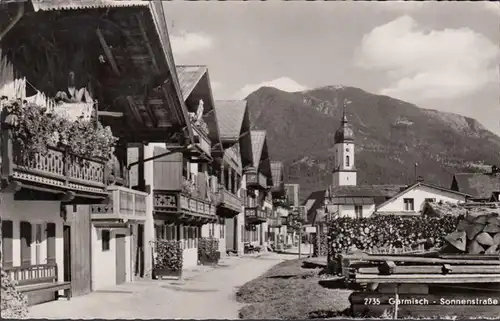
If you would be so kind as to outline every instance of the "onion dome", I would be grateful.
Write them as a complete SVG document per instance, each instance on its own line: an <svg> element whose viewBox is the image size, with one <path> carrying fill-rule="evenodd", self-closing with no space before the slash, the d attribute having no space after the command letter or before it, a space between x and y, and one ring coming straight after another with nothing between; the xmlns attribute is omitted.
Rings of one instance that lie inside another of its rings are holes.
<svg viewBox="0 0 500 321"><path fill-rule="evenodd" d="M353 142L355 138L354 133L352 126L348 121L346 115L346 106L344 105L343 117L342 119L340 128L336 131L334 138L335 145L336 144L346 142Z"/></svg>

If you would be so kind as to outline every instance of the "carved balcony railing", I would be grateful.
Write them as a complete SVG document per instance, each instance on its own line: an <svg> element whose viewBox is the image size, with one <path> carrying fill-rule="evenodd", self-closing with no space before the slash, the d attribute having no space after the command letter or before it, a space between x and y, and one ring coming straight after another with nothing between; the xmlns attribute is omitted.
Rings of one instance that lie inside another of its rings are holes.
<svg viewBox="0 0 500 321"><path fill-rule="evenodd" d="M214 203L208 200L203 200L190 196L185 193L178 191L172 191L154 190L154 214L160 219L164 219L196 224L204 224L218 221L217 220L216 213L216 207Z"/></svg>
<svg viewBox="0 0 500 321"><path fill-rule="evenodd" d="M221 216L228 217L233 217L242 211L242 207L243 203L241 198L240 198L223 187L220 187L218 193L218 203L219 209L217 213Z"/></svg>
<svg viewBox="0 0 500 321"><path fill-rule="evenodd" d="M253 188L261 190L264 190L268 188L267 184L267 180L266 176L261 173L256 171L254 169L250 169L245 172L246 177L246 181L247 187Z"/></svg>
<svg viewBox="0 0 500 321"><path fill-rule="evenodd" d="M248 207L246 208L245 209L245 215L246 219L249 224L259 224L263 223L267 221L267 212L259 207Z"/></svg>
<svg viewBox="0 0 500 321"><path fill-rule="evenodd" d="M31 157L27 158L21 156L25 155L22 150L18 150L14 148L6 130L0 136L3 141L1 151L1 172L2 188L8 188L17 191L23 187L29 189L45 192L58 193L65 193L67 197L74 198L75 196L93 199L105 199L108 195L106 190L108 171L106 161L87 158L72 155L65 151L50 147L49 146L46 154L35 154Z"/></svg>
<svg viewBox="0 0 500 321"><path fill-rule="evenodd" d="M146 221L146 201L147 193L142 192L119 186L109 186L107 190L111 193L110 202L106 204L96 204L91 206L91 217L93 221L109 222L110 221L119 221L123 222L131 220L132 221Z"/></svg>

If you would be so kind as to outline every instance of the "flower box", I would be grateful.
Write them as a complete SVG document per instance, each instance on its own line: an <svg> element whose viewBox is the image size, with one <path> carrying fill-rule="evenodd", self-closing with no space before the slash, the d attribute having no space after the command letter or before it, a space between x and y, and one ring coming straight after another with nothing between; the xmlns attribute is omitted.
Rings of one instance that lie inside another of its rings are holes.
<svg viewBox="0 0 500 321"><path fill-rule="evenodd" d="M183 251L181 245L181 241L163 240L156 240L155 245L156 256L154 264L154 274L159 277L164 276L175 276L180 277L182 276L183 260Z"/></svg>
<svg viewBox="0 0 500 321"><path fill-rule="evenodd" d="M155 268L153 271L155 277L160 279L163 277L175 277L182 278L182 270L177 270L175 271L168 268Z"/></svg>

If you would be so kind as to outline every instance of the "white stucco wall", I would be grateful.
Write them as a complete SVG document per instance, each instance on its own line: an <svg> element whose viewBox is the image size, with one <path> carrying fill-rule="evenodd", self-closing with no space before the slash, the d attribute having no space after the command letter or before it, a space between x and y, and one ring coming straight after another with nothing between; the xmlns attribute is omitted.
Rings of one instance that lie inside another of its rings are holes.
<svg viewBox="0 0 500 321"><path fill-rule="evenodd" d="M154 161L150 161L144 163L145 178L146 184L151 186L151 192L146 198L146 219L144 223L144 267L146 275L151 275L152 270L153 266L152 255L152 247L150 242L155 240L154 221L153 215L154 201L152 192L154 188L153 184L154 180ZM155 144L149 144L149 146L145 146L144 151L144 159L149 158L153 156ZM161 146L160 144L155 146ZM163 147L165 146L163 143Z"/></svg>
<svg viewBox="0 0 500 321"><path fill-rule="evenodd" d="M421 212L426 198L435 198L436 203L440 201L447 202L456 203L461 202L465 202L465 196L427 186L421 186L417 186L410 190L406 192L401 194L378 208L376 212L400 212L405 211L404 200L406 198L414 198L414 212Z"/></svg>
<svg viewBox="0 0 500 321"><path fill-rule="evenodd" d="M20 221L30 222L32 229L32 241L31 250L32 264L36 265L36 224L42 224L41 230L42 234L39 254L40 264L47 264L47 242L46 223L56 223L56 260L59 278L62 282L64 275L64 265L63 228L64 222L60 215L60 201L15 201L12 194L4 193L0 193L0 214L3 220L8 220L13 222L13 266L20 266L21 260Z"/></svg>
<svg viewBox="0 0 500 321"><path fill-rule="evenodd" d="M126 282L134 281L131 268L131 259L130 255L131 249L131 243L130 230L125 228L121 229L110 229L110 242L109 250L105 251L102 250L101 232L103 228L97 228L92 224L91 238L92 244L92 288L94 291L110 287L116 284L116 234L125 234L125 262L127 262L126 267Z"/></svg>
<svg viewBox="0 0 500 321"><path fill-rule="evenodd" d="M339 210L339 217L347 217L356 218L355 207L355 205L340 205L338 206ZM372 215L374 213L375 209L375 205L371 205L363 205L363 209L362 214L363 217L368 217Z"/></svg>
<svg viewBox="0 0 500 321"><path fill-rule="evenodd" d="M198 248L196 247L194 248L184 249L183 252L183 269L196 267L198 264L198 252L197 254Z"/></svg>

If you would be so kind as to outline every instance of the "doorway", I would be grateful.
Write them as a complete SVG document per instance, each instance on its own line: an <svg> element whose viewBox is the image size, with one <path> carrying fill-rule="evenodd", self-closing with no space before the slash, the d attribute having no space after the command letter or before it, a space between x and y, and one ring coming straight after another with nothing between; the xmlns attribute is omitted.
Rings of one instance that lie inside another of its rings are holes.
<svg viewBox="0 0 500 321"><path fill-rule="evenodd" d="M116 284L121 284L126 282L126 248L125 235L123 234L117 234L115 238L116 242Z"/></svg>
<svg viewBox="0 0 500 321"><path fill-rule="evenodd" d="M71 282L71 231L71 227L68 225L64 225L63 230L63 245L64 255L63 259L64 271L64 282Z"/></svg>
<svg viewBox="0 0 500 321"><path fill-rule="evenodd" d="M135 266L135 275L141 277L145 276L144 275L144 224L138 224L137 239L137 246Z"/></svg>
<svg viewBox="0 0 500 321"><path fill-rule="evenodd" d="M238 242L239 238L238 221L238 217L234 217L233 220L233 250L237 252L238 252Z"/></svg>

